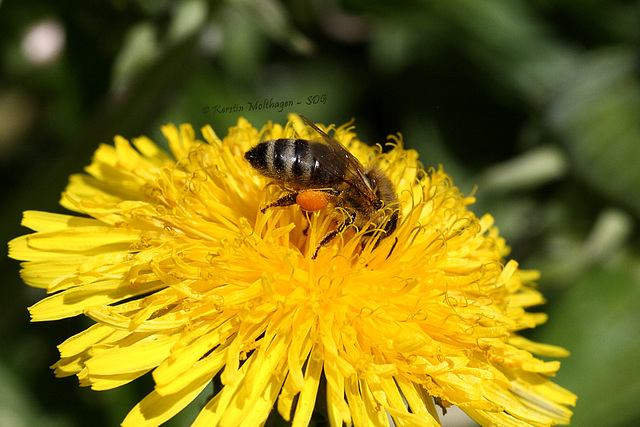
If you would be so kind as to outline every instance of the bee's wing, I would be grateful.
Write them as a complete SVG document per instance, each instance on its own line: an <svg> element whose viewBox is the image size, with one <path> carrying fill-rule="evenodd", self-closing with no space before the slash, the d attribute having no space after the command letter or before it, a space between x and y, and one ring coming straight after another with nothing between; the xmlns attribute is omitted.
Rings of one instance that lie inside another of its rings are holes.
<svg viewBox="0 0 640 427"><path fill-rule="evenodd" d="M356 189L366 197L372 201L376 200L375 193L368 178L366 178L363 165L343 145L333 138L332 138L303 116L299 116L321 136L308 142L313 155L323 167L335 176L343 180Z"/></svg>

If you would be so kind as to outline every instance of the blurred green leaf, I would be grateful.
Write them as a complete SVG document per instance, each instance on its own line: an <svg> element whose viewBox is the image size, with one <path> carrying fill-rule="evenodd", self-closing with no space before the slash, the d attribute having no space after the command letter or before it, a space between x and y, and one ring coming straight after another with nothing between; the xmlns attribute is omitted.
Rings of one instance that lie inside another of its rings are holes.
<svg viewBox="0 0 640 427"><path fill-rule="evenodd" d="M158 32L155 24L148 22L143 22L136 25L129 30L123 45L115 62L112 85L112 89L117 91L126 89L131 84L131 80L138 75L158 58L160 54L160 48L157 42Z"/></svg>
<svg viewBox="0 0 640 427"><path fill-rule="evenodd" d="M565 359L555 381L578 395L578 400L571 426L631 426L637 423L637 403L640 398L640 367L638 363L640 327L640 259L635 257L605 266L594 266L584 270L571 287L564 294L556 296L549 304L550 308L545 310L551 318L548 324L538 328L535 339L560 345L571 351L571 355Z"/></svg>
<svg viewBox="0 0 640 427"><path fill-rule="evenodd" d="M175 10L168 31L168 38L174 42L179 42L196 34L205 24L208 18L208 2L205 0L187 0L175 4Z"/></svg>
<svg viewBox="0 0 640 427"><path fill-rule="evenodd" d="M71 421L60 417L50 416L43 412L31 398L29 391L18 377L14 376L7 366L0 363L0 426L15 427L27 427L36 425L52 427L67 427L73 425Z"/></svg>
<svg viewBox="0 0 640 427"><path fill-rule="evenodd" d="M568 171L568 166L564 155L561 150L553 146L539 146L519 156L498 164L493 165L485 170L479 179L479 185L486 191L499 191L503 193L510 191L531 189L539 187L564 176Z"/></svg>
<svg viewBox="0 0 640 427"><path fill-rule="evenodd" d="M640 156L640 88L637 78L637 53L626 49L603 49L586 56L574 75L569 76L560 88L549 114L549 121L552 128L561 138L581 179L600 192L606 198L634 210L636 214L640 213L640 170L638 163Z"/></svg>

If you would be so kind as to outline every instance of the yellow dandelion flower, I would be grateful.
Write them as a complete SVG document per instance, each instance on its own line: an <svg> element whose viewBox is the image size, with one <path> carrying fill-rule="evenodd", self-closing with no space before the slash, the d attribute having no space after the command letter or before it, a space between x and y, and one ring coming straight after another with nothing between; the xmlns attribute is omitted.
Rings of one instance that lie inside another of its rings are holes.
<svg viewBox="0 0 640 427"><path fill-rule="evenodd" d="M457 405L481 425L542 426L568 423L577 397L549 380L560 367L557 361L542 361L531 354L562 358L568 352L555 346L534 343L518 335L518 331L544 323L546 315L524 311L545 301L534 285L538 272L519 270L517 262L504 260L509 251L489 215L478 218L467 208L475 199L462 195L442 169L424 171L414 150L404 150L398 137L388 152L362 144L349 126L322 128L344 144L365 166L377 162L396 187L401 214L394 236L362 248L363 231L346 230L311 258L321 237L336 226L330 207L306 215L297 205L260 210L281 195L281 190L251 168L243 154L262 140L282 138L314 138L317 134L294 115L285 126L269 124L257 131L242 117L222 140L208 126L202 129L204 141L198 140L190 125L163 127L172 155L167 155L145 136L131 142L116 136L114 146L101 145L86 173L72 176L60 204L85 216L26 211L22 223L35 232L10 241L10 256L22 261L22 280L51 294L30 308L32 321L49 321L85 314L96 324L59 345L61 358L54 366L57 376L77 375L81 384L100 391L121 386L151 371L156 386L125 418L123 426L158 426L183 409L219 374L222 388L202 409L193 426L256 426L264 423L273 407L294 426L307 426L317 399L325 399L330 425L385 426L439 426L434 400L443 406Z"/></svg>

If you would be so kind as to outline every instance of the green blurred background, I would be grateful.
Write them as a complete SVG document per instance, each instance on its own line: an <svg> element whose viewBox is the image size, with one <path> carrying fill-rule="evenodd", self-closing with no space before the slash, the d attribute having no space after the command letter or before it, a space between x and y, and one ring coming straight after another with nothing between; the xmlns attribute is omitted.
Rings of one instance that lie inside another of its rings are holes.
<svg viewBox="0 0 640 427"><path fill-rule="evenodd" d="M640 253L638 245L638 220L640 216L640 2L617 0L542 0L286 1L125 0L52 2L40 0L0 1L0 108L1 240L6 241L27 231L18 226L24 209L64 212L56 203L70 173L81 171L100 142L110 142L117 133L129 138L143 134L164 143L158 128L165 123L211 124L220 136L236 122L239 113L221 112L223 107L243 106L242 114L258 127L270 120L284 124L287 112L299 112L318 122L342 124L353 117L360 137L370 143L384 142L387 135L402 132L407 146L418 150L425 167L442 164L465 194L477 187L478 203L472 208L479 214L492 213L522 267L541 269L540 288L549 301L541 310L550 314L550 321L526 336L567 347L573 354L564 360L556 381L579 395L572 426L632 426L640 424ZM86 319L30 324L26 307L41 299L44 292L24 286L18 277L18 264L3 255L0 294L0 426L117 426L131 407L153 387L148 377L116 390L101 393L78 387L76 378L55 379L48 367L58 359L56 345L90 324ZM188 425L202 403L201 399L166 425ZM293 101L293 108L250 110L249 103ZM443 418L446 425L468 425L454 413Z"/></svg>

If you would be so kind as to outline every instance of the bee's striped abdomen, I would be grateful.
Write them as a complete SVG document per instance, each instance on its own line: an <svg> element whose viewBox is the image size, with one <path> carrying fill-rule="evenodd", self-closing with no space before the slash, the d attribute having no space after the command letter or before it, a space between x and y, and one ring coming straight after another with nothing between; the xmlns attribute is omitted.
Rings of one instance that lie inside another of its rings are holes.
<svg viewBox="0 0 640 427"><path fill-rule="evenodd" d="M265 176L281 181L307 188L316 188L325 187L336 182L341 182L340 178L333 175L319 163L313 155L309 145L309 141L300 139L277 139L262 142L248 151L244 156L253 167Z"/></svg>

